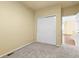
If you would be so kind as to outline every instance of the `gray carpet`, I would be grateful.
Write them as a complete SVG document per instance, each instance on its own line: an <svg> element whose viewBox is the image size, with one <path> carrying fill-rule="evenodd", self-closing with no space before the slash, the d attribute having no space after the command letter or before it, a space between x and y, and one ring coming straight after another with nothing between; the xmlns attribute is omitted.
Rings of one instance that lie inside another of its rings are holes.
<svg viewBox="0 0 79 59"><path fill-rule="evenodd" d="M53 45L45 44L36 42L31 44L27 46L25 46L25 47L14 52L15 53L9 56L5 56L2 58L78 58L79 56L79 52L78 48L74 47L66 47L68 46L57 47Z"/></svg>

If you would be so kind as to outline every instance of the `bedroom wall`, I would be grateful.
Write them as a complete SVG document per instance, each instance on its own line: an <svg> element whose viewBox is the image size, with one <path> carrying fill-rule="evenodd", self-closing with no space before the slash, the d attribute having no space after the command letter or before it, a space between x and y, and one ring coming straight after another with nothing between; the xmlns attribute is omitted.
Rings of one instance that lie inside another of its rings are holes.
<svg viewBox="0 0 79 59"><path fill-rule="evenodd" d="M33 41L34 41L34 12L30 9L27 7L26 7L19 2L1 2L0 0L0 55L1 55L7 52L12 51L12 50L22 46L23 45L24 45Z"/></svg>
<svg viewBox="0 0 79 59"><path fill-rule="evenodd" d="M62 16L66 16L73 15L77 14L79 11L79 4L76 5L63 8L62 9Z"/></svg>

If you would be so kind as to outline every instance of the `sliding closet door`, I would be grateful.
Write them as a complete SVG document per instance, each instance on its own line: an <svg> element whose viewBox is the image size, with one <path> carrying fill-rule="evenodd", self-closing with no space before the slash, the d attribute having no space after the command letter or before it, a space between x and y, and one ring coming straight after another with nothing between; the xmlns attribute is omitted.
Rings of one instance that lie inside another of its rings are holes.
<svg viewBox="0 0 79 59"><path fill-rule="evenodd" d="M51 44L56 45L56 17L54 16L49 17L51 16L47 17L43 17L38 19L37 22L37 41L40 42Z"/></svg>

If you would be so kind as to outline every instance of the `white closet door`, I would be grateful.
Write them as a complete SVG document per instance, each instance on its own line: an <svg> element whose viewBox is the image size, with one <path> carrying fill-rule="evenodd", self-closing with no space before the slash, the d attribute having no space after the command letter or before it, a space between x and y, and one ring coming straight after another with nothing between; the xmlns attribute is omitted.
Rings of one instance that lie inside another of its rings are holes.
<svg viewBox="0 0 79 59"><path fill-rule="evenodd" d="M52 17L54 16L50 17L46 17L40 18L37 20L37 41L40 42L51 44L56 45L56 17Z"/></svg>

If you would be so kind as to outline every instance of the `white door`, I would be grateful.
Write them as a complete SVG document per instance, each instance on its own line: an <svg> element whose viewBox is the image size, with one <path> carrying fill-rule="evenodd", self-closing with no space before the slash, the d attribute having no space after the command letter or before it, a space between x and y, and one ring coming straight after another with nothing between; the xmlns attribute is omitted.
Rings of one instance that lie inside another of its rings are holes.
<svg viewBox="0 0 79 59"><path fill-rule="evenodd" d="M38 19L37 22L37 41L40 42L51 44L56 45L56 17L54 16L50 16L52 17L43 17Z"/></svg>

